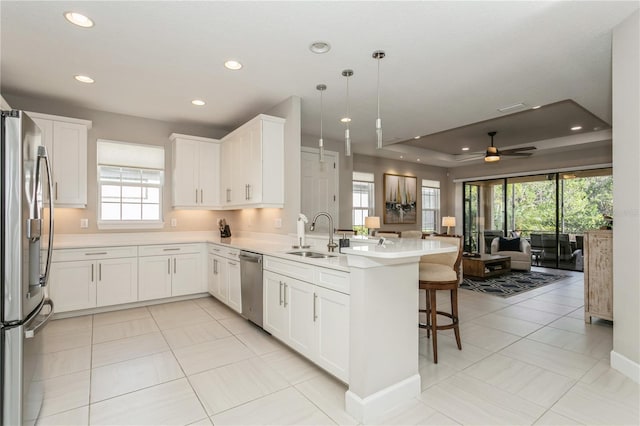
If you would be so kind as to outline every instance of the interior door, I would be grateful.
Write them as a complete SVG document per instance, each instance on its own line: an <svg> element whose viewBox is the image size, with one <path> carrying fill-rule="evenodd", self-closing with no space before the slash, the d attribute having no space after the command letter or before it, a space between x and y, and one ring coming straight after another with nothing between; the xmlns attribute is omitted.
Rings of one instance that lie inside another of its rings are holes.
<svg viewBox="0 0 640 426"><path fill-rule="evenodd" d="M334 219L336 228L339 222L338 213L338 200L339 196L338 185L338 157L336 152L329 151L325 151L325 162L320 164L317 150L310 149L302 151L301 158L302 187L301 192L302 213L306 215L310 221L316 213L323 211L329 212ZM319 221L315 227L318 232L328 232L329 224L325 221Z"/></svg>

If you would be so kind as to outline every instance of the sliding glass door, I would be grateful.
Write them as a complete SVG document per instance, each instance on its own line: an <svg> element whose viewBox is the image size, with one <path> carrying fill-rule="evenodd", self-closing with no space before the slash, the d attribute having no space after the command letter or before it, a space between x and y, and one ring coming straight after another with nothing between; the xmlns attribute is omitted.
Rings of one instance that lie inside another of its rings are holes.
<svg viewBox="0 0 640 426"><path fill-rule="evenodd" d="M530 240L532 251L532 265L583 271L583 233L588 230L598 229L607 224L603 216L613 214L612 169L602 169L524 176L464 183L464 226L466 251L490 253L491 240L498 236L520 236Z"/></svg>

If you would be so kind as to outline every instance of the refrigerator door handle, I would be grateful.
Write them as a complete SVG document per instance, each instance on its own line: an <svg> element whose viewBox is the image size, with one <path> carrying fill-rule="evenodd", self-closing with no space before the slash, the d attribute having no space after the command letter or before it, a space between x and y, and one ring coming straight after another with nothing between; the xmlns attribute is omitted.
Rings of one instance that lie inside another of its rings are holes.
<svg viewBox="0 0 640 426"><path fill-rule="evenodd" d="M29 327L24 331L26 339L30 339L43 330L46 325L50 320L54 312L54 305L51 299L47 298L43 301L43 307L46 305L50 306L50 311L44 319L36 323L35 327Z"/></svg>
<svg viewBox="0 0 640 426"><path fill-rule="evenodd" d="M45 163L45 167L47 174L48 187L49 219L49 233L46 264L44 274L40 278L40 287L47 287L50 272L54 235L54 212L53 191L53 187L50 162L45 146L38 146L38 165L41 159L44 159ZM39 179L38 175L35 179Z"/></svg>

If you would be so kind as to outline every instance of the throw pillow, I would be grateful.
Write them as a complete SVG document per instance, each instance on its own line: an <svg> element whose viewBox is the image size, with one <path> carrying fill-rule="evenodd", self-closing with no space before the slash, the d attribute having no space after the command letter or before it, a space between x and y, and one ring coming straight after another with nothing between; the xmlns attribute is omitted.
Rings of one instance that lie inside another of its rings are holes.
<svg viewBox="0 0 640 426"><path fill-rule="evenodd" d="M499 246L498 251L520 251L520 238L509 239L501 237L499 237Z"/></svg>

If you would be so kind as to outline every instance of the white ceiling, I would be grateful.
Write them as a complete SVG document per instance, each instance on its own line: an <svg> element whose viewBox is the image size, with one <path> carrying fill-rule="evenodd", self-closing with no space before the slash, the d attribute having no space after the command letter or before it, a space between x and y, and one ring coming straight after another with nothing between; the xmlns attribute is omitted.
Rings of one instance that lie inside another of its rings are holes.
<svg viewBox="0 0 640 426"><path fill-rule="evenodd" d="M313 135L319 134L319 95L315 85L325 83L329 88L324 92L325 138L342 140L344 126L338 119L345 114L345 80L340 71L350 67L355 73L350 82L352 119L351 130L355 152L394 157L405 148L392 144L420 135L427 135L505 115L496 109L521 102L530 107L571 99L607 123L611 123L611 29L640 7L638 1L481 2L180 2L158 1L136 2L28 2L0 1L1 58L0 79L2 92L47 97L83 107L162 120L196 122L231 129L292 95L302 97L302 132ZM390 146L382 152L375 150L376 86L376 62L370 55L379 48L388 53L381 63L381 111L385 144ZM82 29L65 22L64 11L81 11L97 23L93 29ZM314 41L325 40L333 46L329 54L312 54L307 47ZM245 64L242 70L233 72L223 68L223 62L231 57ZM76 74L91 75L97 83L84 86L73 79ZM443 155L431 162L440 165L460 165ZM193 107L189 101L196 98L208 101L205 107ZM592 136L595 142L607 136Z"/></svg>

